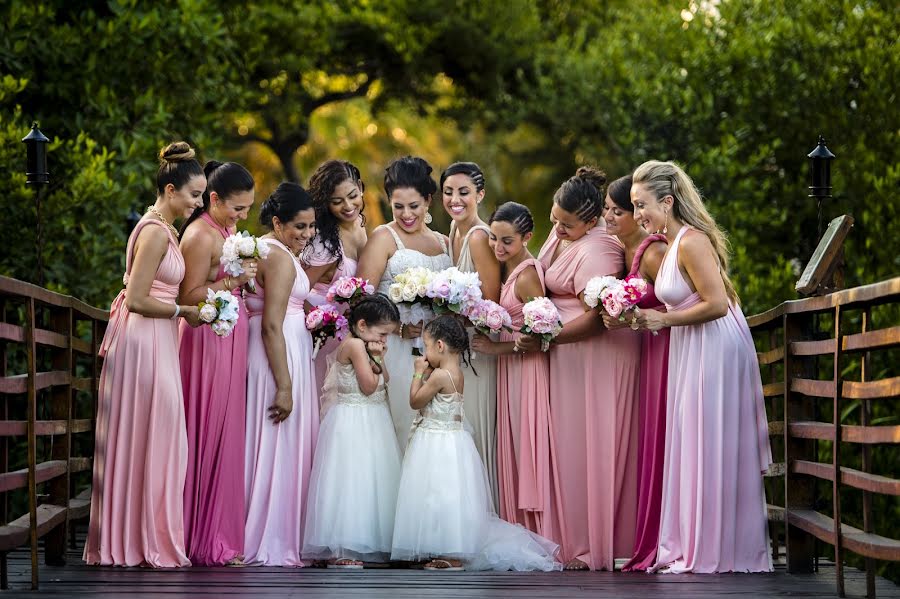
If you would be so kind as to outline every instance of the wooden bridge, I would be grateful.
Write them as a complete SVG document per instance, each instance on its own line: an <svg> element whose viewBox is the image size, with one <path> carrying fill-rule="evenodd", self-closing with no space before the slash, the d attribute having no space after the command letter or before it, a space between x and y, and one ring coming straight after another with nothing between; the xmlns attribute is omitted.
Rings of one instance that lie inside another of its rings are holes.
<svg viewBox="0 0 900 599"><path fill-rule="evenodd" d="M900 278L817 297L787 302L749 319L757 343L776 463L766 477L775 574L756 575L657 575L598 572L528 573L438 573L396 568L379 568L356 572L315 569L249 568L200 568L160 571L142 569L85 567L79 556L88 509L93 434L100 367L97 350L109 314L82 302L21 281L0 277L0 518L0 596L93 597L207 595L235 597L441 596L596 597L832 597L836 595L900 597L898 586L875 575L877 561L900 562L900 541L877 533L889 522L896 530L900 481L884 474L896 473L896 464L887 464L879 449L900 443L896 408L884 422L873 419L871 405L900 396L897 353L900 343Z"/></svg>

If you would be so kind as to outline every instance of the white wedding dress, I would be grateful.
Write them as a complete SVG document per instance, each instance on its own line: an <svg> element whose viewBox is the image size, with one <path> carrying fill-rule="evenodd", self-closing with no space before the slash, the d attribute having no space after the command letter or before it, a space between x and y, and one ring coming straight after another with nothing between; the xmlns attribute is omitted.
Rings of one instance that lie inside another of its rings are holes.
<svg viewBox="0 0 900 599"><path fill-rule="evenodd" d="M484 466L470 434L464 428L464 402L462 394L457 392L449 394L437 394L428 405L418 412L413 433L404 457L398 494L391 557L396 560L416 561L440 557L462 560L466 570L528 571L533 570L547 571L562 570L562 565L557 561L558 545L518 525L501 520L495 513ZM430 376L445 376L452 380L446 370L438 369Z"/></svg>
<svg viewBox="0 0 900 599"><path fill-rule="evenodd" d="M409 406L409 390L414 370L414 358L412 351L415 345L413 340L402 339L399 335L391 335L388 339L386 352L384 360L390 375L387 387L389 404L397 438L401 448L405 448L415 413ZM389 287L397 275L412 267L423 267L436 272L447 269L452 265L444 237L434 232L445 253L429 256L419 251L405 248L398 234L387 224L378 228L386 228L393 236L397 249L387 262L386 266L377 290L387 296ZM433 316L428 309L414 314L405 305L400 305L401 321L407 324L415 324L421 319L429 320Z"/></svg>

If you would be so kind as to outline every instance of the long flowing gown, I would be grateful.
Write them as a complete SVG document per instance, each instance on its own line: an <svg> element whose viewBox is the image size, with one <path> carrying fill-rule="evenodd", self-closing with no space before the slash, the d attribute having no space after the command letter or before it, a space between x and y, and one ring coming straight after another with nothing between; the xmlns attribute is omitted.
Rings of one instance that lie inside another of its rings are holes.
<svg viewBox="0 0 900 599"><path fill-rule="evenodd" d="M623 567L623 571L645 570L654 564L657 549L661 503L665 434L666 402L666 391L668 372L669 329L665 328L654 335L647 331L642 332L639 394L638 463L638 486L634 552L630 560ZM653 234L645 238L635 253L628 277L640 277L639 269L644 252L653 243L666 240L665 236ZM655 295L653 284L648 281L648 292L638 304L638 308L665 309Z"/></svg>
<svg viewBox="0 0 900 599"><path fill-rule="evenodd" d="M171 319L146 317L127 311L124 288L112 303L108 327L98 353L105 358L101 373L97 419L90 522L83 558L90 565L173 567L189 566L184 540L183 495L187 457L187 442L177 352L177 322ZM134 243L145 226L161 226L169 236L169 245L154 277L149 294L159 301L174 304L185 272L184 262L174 236L164 224L154 219L141 220L130 236L126 253L126 272L122 280L127 287Z"/></svg>
<svg viewBox="0 0 900 599"><path fill-rule="evenodd" d="M438 394L418 413L410 442L404 457L397 501L397 512L393 534L392 560L419 560L437 557L460 559L468 570L540 570L545 571L560 570L562 566L555 558L559 546L521 526L500 520L493 509L486 471L471 436L464 428L464 401L461 393L456 392L448 394ZM446 370L435 370L431 376L450 376Z"/></svg>
<svg viewBox="0 0 900 599"><path fill-rule="evenodd" d="M303 303L309 292L309 281L296 259L294 263L296 273L283 324L288 366L292 385L293 409L287 419L277 424L269 419L268 409L274 401L276 386L269 364L262 336L262 317L265 290L257 281L257 293L248 294L246 300L250 316L245 475L246 495L245 562L268 565L303 566L300 553L304 531L308 487L319 426L318 394L313 369L311 336L306 328ZM286 246L273 239L264 239L276 251L290 252Z"/></svg>
<svg viewBox="0 0 900 599"><path fill-rule="evenodd" d="M475 354L472 359L472 367L463 365L467 398L465 405L466 418L472 427L476 446L487 471L495 509L499 509L499 494L497 470L496 432L497 414L497 359L494 355ZM477 272L469 247L472 234L477 231L483 231L489 234L491 229L482 225L471 227L463 239L459 255L454 260L452 243L450 247L451 260L461 272ZM450 240L454 238L457 226L452 222L450 232ZM474 329L469 329L470 338L475 335Z"/></svg>
<svg viewBox="0 0 900 599"><path fill-rule="evenodd" d="M180 344L179 355L188 437L188 460L184 499L185 537L188 555L194 565L221 565L242 554L244 543L244 472L243 467L246 402L247 348L249 326L247 313L239 289L232 290L239 303L239 318L229 337L219 337L209 326L191 327L184 321L179 326ZM201 217L226 239L232 232L218 224L205 212ZM220 266L215 281L225 278L224 267Z"/></svg>
<svg viewBox="0 0 900 599"><path fill-rule="evenodd" d="M389 335L384 360L391 377L387 385L388 399L398 441L402 451L406 446L411 426L416 412L409 407L409 390L414 370L414 358L411 352L415 346L413 339L404 339L397 335ZM430 256L416 250L405 248L399 236L390 225L383 225L393 236L397 249L388 260L377 290L386 295L390 286L396 276L412 267L423 267L435 271L440 271L452 266L444 238L440 234L434 233L444 252L434 256ZM400 305L401 318L405 323L409 311L405 306Z"/></svg>
<svg viewBox="0 0 900 599"><path fill-rule="evenodd" d="M546 525L551 503L549 364L548 354L539 352L530 352L523 354L500 355L497 361L497 454L500 514L507 521L520 524L544 537L553 533ZM543 286L543 267L536 259L525 259L508 276L501 289L500 303L510 314L515 332L524 325L523 309L524 303L515 294L515 284L520 274L528 268L535 268ZM521 333L500 333L501 342L514 341Z"/></svg>
<svg viewBox="0 0 900 599"><path fill-rule="evenodd" d="M772 462L760 373L751 333L739 306L731 302L727 315L701 324L671 327L669 351L665 456L658 554L653 569L674 572L760 572L773 570L768 545L766 504L762 475ZM669 312L684 311L701 301L698 293L692 292L677 263L680 240L690 228L682 227L665 255L656 282L656 296L665 303Z"/></svg>
<svg viewBox="0 0 900 599"><path fill-rule="evenodd" d="M563 561L578 559L592 569L613 570L615 558L632 556L636 512L637 466L637 415L640 336L629 328L610 331L605 330L579 342L553 346L550 353L551 456L553 460L552 498L560 504L554 507L554 540L561 539ZM546 289L559 311L564 324L584 314L586 308L578 296L592 277L608 275L620 276L624 269L624 252L620 243L606 233L602 223L561 251L555 262L550 262L560 240L551 232L538 257L544 266Z"/></svg>
<svg viewBox="0 0 900 599"><path fill-rule="evenodd" d="M340 244L341 260L329 282L317 281L310 291L306 301L313 306L320 306L326 302L326 296L332 282L342 277L351 277L355 275L358 264L357 260L350 258L344 253L343 244ZM325 247L320 238L317 236L311 241L312 247L310 252L304 252L304 261L312 267L324 266L332 263L336 260ZM320 386L324 383L327 372L327 364L328 358L337 348L339 344L338 340L331 338L323 344L314 361L316 380ZM324 419L325 406L321 402L321 388L318 388L317 395L320 399L320 407Z"/></svg>
<svg viewBox="0 0 900 599"><path fill-rule="evenodd" d="M323 390L332 406L322 420L310 482L306 525L302 554L305 559L351 558L369 562L386 561L390 555L401 463L400 449L394 431L383 379L372 394L366 395L361 392L353 363L341 364L333 356Z"/></svg>

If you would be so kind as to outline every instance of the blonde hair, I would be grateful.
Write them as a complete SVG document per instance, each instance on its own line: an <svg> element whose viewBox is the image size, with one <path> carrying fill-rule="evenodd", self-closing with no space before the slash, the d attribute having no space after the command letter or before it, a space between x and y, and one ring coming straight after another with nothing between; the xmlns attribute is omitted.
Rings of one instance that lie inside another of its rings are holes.
<svg viewBox="0 0 900 599"><path fill-rule="evenodd" d="M683 169L673 162L649 161L639 166L633 173L633 185L642 184L653 194L658 201L670 194L674 199L672 211L675 218L705 234L709 240L719 260L719 271L729 300L736 302L738 297L733 284L728 276L729 258L729 244L726 236L716 223L704 205L700 193L689 176Z"/></svg>

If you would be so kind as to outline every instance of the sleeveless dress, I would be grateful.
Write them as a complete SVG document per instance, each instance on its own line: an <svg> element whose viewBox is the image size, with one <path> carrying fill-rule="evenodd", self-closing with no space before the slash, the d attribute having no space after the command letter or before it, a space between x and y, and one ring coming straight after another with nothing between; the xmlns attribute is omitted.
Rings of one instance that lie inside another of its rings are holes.
<svg viewBox="0 0 900 599"><path fill-rule="evenodd" d="M640 348L640 334L627 329L605 330L579 342L550 346L550 369L551 456L553 464L551 499L560 503L554 507L553 540L561 540L563 562L578 559L594 570L614 570L614 559L632 556L637 498L637 420ZM578 296L592 277L606 275L621 276L624 270L624 251L620 243L605 232L605 225L599 224L563 250L555 261L550 262L560 240L551 232L538 257L544 267L546 290L559 311L564 324L584 314L587 309Z"/></svg>
<svg viewBox="0 0 900 599"><path fill-rule="evenodd" d="M543 536L550 535L545 522L550 508L550 451L549 356L541 351L497 356L497 455L501 517L510 522L517 523ZM518 276L530 266L536 270L543 286L543 268L537 260L530 258L522 261L508 276L502 287L500 303L510 314L514 330L518 331L524 323L522 310L525 304L516 296L515 287ZM501 332L500 337L501 342L513 341L522 334Z"/></svg>
<svg viewBox="0 0 900 599"><path fill-rule="evenodd" d="M268 408L273 404L276 388L262 339L262 315L266 292L257 280L257 293L248 293L246 299L249 316L249 344L245 476L246 495L245 562L285 566L303 566L300 555L303 538L307 492L319 425L318 404L312 357L312 339L306 327L303 303L309 292L309 282L299 263L284 245L273 239L264 239L274 250L290 253L296 270L283 324L288 366L292 384L293 410L286 420L275 425L268 417Z"/></svg>
<svg viewBox="0 0 900 599"><path fill-rule="evenodd" d="M221 337L215 334L210 326L191 327L183 319L179 326L180 345L179 355L188 437L188 459L184 501L185 537L188 555L194 565L221 565L244 553L243 438L245 433L248 317L239 288L231 292L239 299L239 316L236 326L229 337ZM233 232L217 224L206 212L200 217L226 238ZM224 266L220 266L215 281L225 278Z"/></svg>
<svg viewBox="0 0 900 599"><path fill-rule="evenodd" d="M358 261L348 257L343 251L343 243L338 246L341 253L341 260L330 282L317 281L311 290L306 301L311 305L316 307L326 303L326 296L332 282L342 277L351 277L355 275L358 265ZM306 263L313 267L323 266L334 263L335 259L328 251L317 235L311 242L310 253L305 252L303 257ZM315 365L315 372L317 383L321 386L325 380L328 366L327 357L335 351L340 343L337 339L331 338L321 347L314 361ZM321 387L316 392L320 399L320 409L324 407L321 398ZM324 417L324 409L321 417Z"/></svg>
<svg viewBox="0 0 900 599"><path fill-rule="evenodd" d="M374 393L366 396L361 392L353 364L341 364L332 357L324 388L324 393L332 406L322 421L311 475L302 555L304 559L350 558L365 561L386 561L390 555L400 471L400 452L387 402L386 391L382 379Z"/></svg>
<svg viewBox="0 0 900 599"><path fill-rule="evenodd" d="M413 561L441 557L463 560L467 570L540 570L545 571L560 570L562 566L554 557L558 550L557 545L520 526L499 519L493 510L486 472L471 435L464 428L464 403L462 394L455 392L448 394L438 394L419 412L412 426L411 437L403 462L393 537L392 559ZM452 379L447 371L438 368L430 376L445 376Z"/></svg>
<svg viewBox="0 0 900 599"><path fill-rule="evenodd" d="M177 320L145 317L127 310L124 288L111 304L109 323L98 353L104 358L99 387L90 522L83 558L90 565L147 566L159 568L189 566L184 540L183 495L188 452L182 392L177 353ZM149 295L160 301L174 305L186 268L176 240L167 226L157 220L143 219L130 235L126 252L126 272L122 280L127 287L133 246L145 226L161 226L169 237L168 248L154 276Z"/></svg>
<svg viewBox="0 0 900 599"><path fill-rule="evenodd" d="M653 569L671 572L760 572L773 570L768 545L766 502L761 474L772 464L761 379L752 336L740 308L731 302L727 315L703 324L671 327L668 373L665 461L658 554ZM698 293L692 292L678 266L679 243L690 227L682 227L663 259L656 283L656 294L670 312L685 310L701 301Z"/></svg>
<svg viewBox="0 0 900 599"><path fill-rule="evenodd" d="M472 427L476 446L487 471L495 510L499 509L499 495L497 469L496 433L497 427L497 356L474 353L472 360L473 369L463 363L462 367L465 378L465 389L469 399L465 402L466 418ZM450 248L451 260L461 272L476 272L476 268L469 249L469 242L473 233L480 230L490 233L490 229L482 224L471 228L463 239L458 257L453 261L453 247L451 242ZM456 232L456 224L452 222L449 237L452 241ZM476 332L472 327L468 329L470 340Z"/></svg>
<svg viewBox="0 0 900 599"><path fill-rule="evenodd" d="M412 354L415 340L402 338L398 335L389 335L384 361L391 378L387 385L388 399L397 438L402 450L406 445L410 429L415 413L409 406L409 391L414 369L414 358ZM443 253L434 256L430 256L416 250L405 248L398 234L388 225L383 225L378 228L386 228L394 239L397 249L388 260L377 291L387 295L389 287L397 275L412 267L424 267L434 271L441 271L451 266L451 260L443 236L433 232L441 245ZM401 321L411 322L409 309L400 304ZM425 319L429 319L429 314L424 314Z"/></svg>
<svg viewBox="0 0 900 599"><path fill-rule="evenodd" d="M642 331L640 380L639 389L638 470L637 518L636 522L634 552L628 563L623 566L623 571L644 570L652 566L655 560L658 540L661 500L665 435L666 391L668 372L669 328L664 328L654 335L648 331ZM643 254L649 246L658 241L667 242L664 235L653 234L644 239L637 249L627 278L640 277L639 271ZM648 293L638 304L638 308L666 310L656 296L653 284L648 280Z"/></svg>

